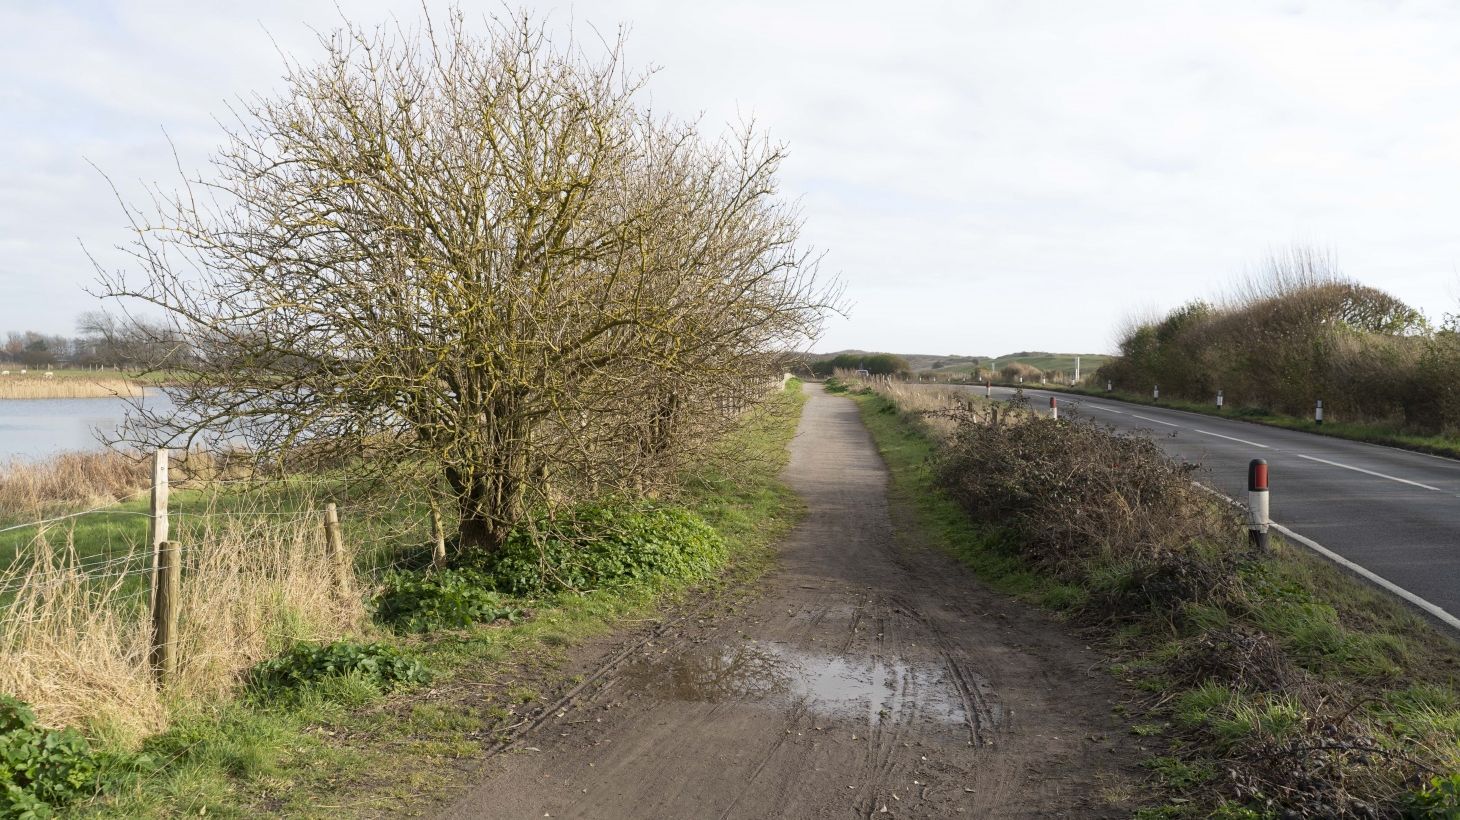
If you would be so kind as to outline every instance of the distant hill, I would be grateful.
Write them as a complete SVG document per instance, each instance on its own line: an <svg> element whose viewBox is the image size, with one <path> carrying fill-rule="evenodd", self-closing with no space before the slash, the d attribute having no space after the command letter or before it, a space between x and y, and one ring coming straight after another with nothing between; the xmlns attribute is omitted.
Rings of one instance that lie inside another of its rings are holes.
<svg viewBox="0 0 1460 820"><path fill-rule="evenodd" d="M896 353L907 361L914 372L949 375L966 375L972 373L975 367L987 368L993 362L1000 367L1015 362L1020 362L1047 372L1073 373L1076 356L1080 357L1081 374L1088 375L1113 357L1107 354L1067 353L1054 353L1042 351L1021 351L996 357L955 354L947 355ZM809 354L808 359L827 358L844 353L870 353L873 351L844 350L825 354Z"/></svg>

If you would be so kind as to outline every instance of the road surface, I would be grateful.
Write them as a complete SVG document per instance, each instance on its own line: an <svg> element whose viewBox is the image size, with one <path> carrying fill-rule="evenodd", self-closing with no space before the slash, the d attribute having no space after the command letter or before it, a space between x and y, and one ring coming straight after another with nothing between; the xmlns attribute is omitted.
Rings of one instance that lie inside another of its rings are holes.
<svg viewBox="0 0 1460 820"><path fill-rule="evenodd" d="M1068 626L984 589L952 558L919 545L901 501L888 502L886 470L852 402L807 384L810 395L784 478L807 502L808 516L781 545L779 566L729 612L691 611L640 640L575 661L593 685L487 764L478 784L445 813L462 818L925 818L1128 817L1146 751L1111 711L1124 693Z"/></svg>
<svg viewBox="0 0 1460 820"><path fill-rule="evenodd" d="M1271 519L1455 616L1460 616L1460 461L1309 433L1110 400L1030 389L1024 391L1033 408L1047 413L1049 396L1057 397L1062 416L1071 411L1124 431L1145 430L1169 455L1202 465L1198 479L1233 498L1245 497L1247 466L1252 458L1265 458L1270 468ZM1010 398L1014 390L995 387L994 398ZM984 387L961 387L983 396Z"/></svg>

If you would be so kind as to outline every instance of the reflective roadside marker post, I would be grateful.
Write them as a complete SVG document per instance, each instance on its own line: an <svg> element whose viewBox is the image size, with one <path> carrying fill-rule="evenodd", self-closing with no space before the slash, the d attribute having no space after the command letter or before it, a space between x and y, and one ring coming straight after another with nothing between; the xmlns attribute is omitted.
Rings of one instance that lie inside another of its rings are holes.
<svg viewBox="0 0 1460 820"><path fill-rule="evenodd" d="M1159 389L1159 385L1155 385L1153 388L1153 399L1158 400L1160 396Z"/></svg>
<svg viewBox="0 0 1460 820"><path fill-rule="evenodd" d="M1316 402L1315 413L1315 423L1318 425L1322 425L1323 421L1323 401L1319 398Z"/></svg>
<svg viewBox="0 0 1460 820"><path fill-rule="evenodd" d="M1248 521L1249 542L1254 550L1260 552L1267 552L1269 548L1269 508L1268 465L1264 459L1254 459L1249 463L1248 486Z"/></svg>
<svg viewBox="0 0 1460 820"><path fill-rule="evenodd" d="M1224 401L1223 391L1219 390L1216 397L1216 406L1219 410L1223 407Z"/></svg>
<svg viewBox="0 0 1460 820"><path fill-rule="evenodd" d="M986 383L986 398L992 398L992 375Z"/></svg>
<svg viewBox="0 0 1460 820"><path fill-rule="evenodd" d="M1049 400L1050 414L1051 418L1058 421L1058 408L1056 398L1057 397L1051 396Z"/></svg>
<svg viewBox="0 0 1460 820"><path fill-rule="evenodd" d="M1108 380L1106 388L1106 392L1111 392L1112 390L1112 382Z"/></svg>

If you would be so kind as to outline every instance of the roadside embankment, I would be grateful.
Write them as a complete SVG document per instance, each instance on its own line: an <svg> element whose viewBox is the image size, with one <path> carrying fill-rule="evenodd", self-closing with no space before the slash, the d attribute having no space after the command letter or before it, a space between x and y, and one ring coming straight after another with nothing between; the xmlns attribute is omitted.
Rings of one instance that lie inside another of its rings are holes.
<svg viewBox="0 0 1460 820"><path fill-rule="evenodd" d="M932 536L995 587L1054 609L1098 632L1111 672L1149 692L1136 733L1167 738L1176 751L1145 762L1173 796L1156 817L1385 816L1450 817L1460 810L1460 644L1396 602L1308 554L1279 542L1269 554L1252 553L1235 513L1193 486L1186 468L1171 461L1148 439L1109 432L1092 424L1044 418L1014 404L893 388L853 392L893 474L894 487L914 498Z"/></svg>

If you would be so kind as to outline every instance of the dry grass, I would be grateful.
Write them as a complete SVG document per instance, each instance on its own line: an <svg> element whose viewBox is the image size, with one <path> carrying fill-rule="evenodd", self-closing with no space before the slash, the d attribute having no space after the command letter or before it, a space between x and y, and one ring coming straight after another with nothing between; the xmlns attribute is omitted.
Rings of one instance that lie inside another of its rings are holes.
<svg viewBox="0 0 1460 820"><path fill-rule="evenodd" d="M940 443L951 439L957 427L957 420L947 413L952 410L991 409L996 405L967 391L899 382L873 381L866 384L873 390L889 399L901 412L920 415L923 428L933 438Z"/></svg>
<svg viewBox="0 0 1460 820"><path fill-rule="evenodd" d="M59 508L104 505L136 494L150 487L151 465L141 458L113 451L67 452L40 463L14 462L0 465L0 518L40 516Z"/></svg>
<svg viewBox="0 0 1460 820"><path fill-rule="evenodd" d="M102 506L142 495L150 488L152 465L150 457L113 450L63 452L43 462L12 461L0 464L0 520L44 517L50 514ZM173 450L170 462L170 484L175 488L206 486L209 481L242 479L248 475L247 464L227 452Z"/></svg>
<svg viewBox="0 0 1460 820"><path fill-rule="evenodd" d="M98 567L81 565L69 538L39 537L23 559L0 577L0 588L17 596L0 618L0 690L30 702L47 725L74 725L130 743L164 728L171 706L218 702L236 686L240 672L295 640L336 638L365 628L366 614L359 595L341 595L333 587L318 516L306 503L289 510L263 508L202 514L184 529L178 676L163 692L154 686L148 659L150 625L146 616L147 588L140 578L115 574L127 559Z"/></svg>
<svg viewBox="0 0 1460 820"><path fill-rule="evenodd" d="M89 379L77 378L35 377L29 374L20 376L13 374L0 376L0 399L54 399L124 397L133 398L143 396L145 386L129 379L102 377Z"/></svg>

